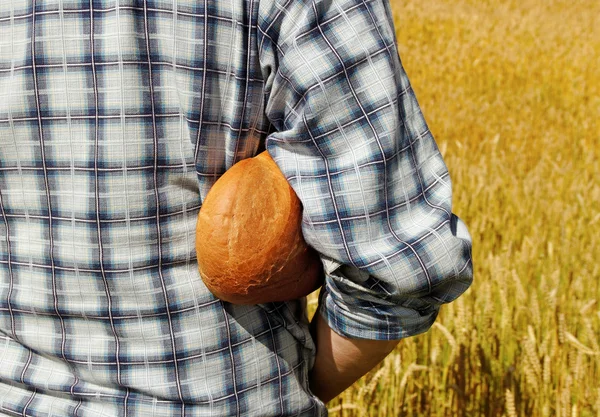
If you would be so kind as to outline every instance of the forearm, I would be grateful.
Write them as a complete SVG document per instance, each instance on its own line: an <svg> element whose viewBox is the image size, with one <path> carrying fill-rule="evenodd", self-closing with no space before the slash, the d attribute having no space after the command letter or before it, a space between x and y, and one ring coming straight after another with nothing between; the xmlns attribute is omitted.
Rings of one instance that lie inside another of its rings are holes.
<svg viewBox="0 0 600 417"><path fill-rule="evenodd" d="M382 361L397 345L398 341L381 341L344 338L333 331L327 324L321 315L317 313L311 324L311 331L317 347L317 351L314 366L311 372L309 384L312 392L323 401L327 402L334 398Z"/></svg>

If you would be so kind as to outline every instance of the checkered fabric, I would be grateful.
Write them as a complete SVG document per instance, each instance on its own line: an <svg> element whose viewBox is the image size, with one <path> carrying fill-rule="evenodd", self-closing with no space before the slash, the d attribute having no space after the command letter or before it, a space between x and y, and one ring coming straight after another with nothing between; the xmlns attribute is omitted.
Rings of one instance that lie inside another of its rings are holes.
<svg viewBox="0 0 600 417"><path fill-rule="evenodd" d="M11 416L326 416L325 406L308 389L307 377L316 350L307 328L305 300L252 306L234 306L213 298L199 278L194 249L196 215L211 185L234 163L267 148L304 205L303 232L307 242L319 251L327 274L318 309L336 332L354 338L399 339L426 331L435 320L441 304L452 301L467 289L472 280L471 241L465 226L451 211L451 184L446 167L425 122L400 61L388 0L1 0L0 5L0 414Z"/></svg>

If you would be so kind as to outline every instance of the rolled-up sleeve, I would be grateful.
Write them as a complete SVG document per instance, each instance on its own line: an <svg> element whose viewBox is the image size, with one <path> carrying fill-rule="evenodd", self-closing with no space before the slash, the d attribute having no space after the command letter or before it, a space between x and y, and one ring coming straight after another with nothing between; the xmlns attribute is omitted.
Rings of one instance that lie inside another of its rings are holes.
<svg viewBox="0 0 600 417"><path fill-rule="evenodd" d="M326 276L320 296L319 311L337 333L350 338L393 340L422 333L432 325L442 304L453 301L467 289L472 281L471 238L463 222L452 213L452 188L447 168L425 121L400 60L388 0L263 0L260 5L257 36L260 64L265 83L265 111L274 128L265 141L267 149L303 203L302 231L307 242L320 253Z"/></svg>

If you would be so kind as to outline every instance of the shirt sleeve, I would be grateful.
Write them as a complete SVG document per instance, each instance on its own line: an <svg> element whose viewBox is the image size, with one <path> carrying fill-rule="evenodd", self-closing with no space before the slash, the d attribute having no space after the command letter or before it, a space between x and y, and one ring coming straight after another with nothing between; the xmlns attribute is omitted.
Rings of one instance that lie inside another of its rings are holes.
<svg viewBox="0 0 600 417"><path fill-rule="evenodd" d="M307 242L320 253L326 275L318 309L334 331L346 337L377 340L396 340L427 331L436 319L441 304L453 301L469 287L472 281L471 238L463 222L452 213L452 188L447 168L425 121L398 55L397 42L388 0L264 0L260 3L257 38L260 64L265 83L265 112L274 128L266 140L266 148L298 195L303 205L302 231Z"/></svg>

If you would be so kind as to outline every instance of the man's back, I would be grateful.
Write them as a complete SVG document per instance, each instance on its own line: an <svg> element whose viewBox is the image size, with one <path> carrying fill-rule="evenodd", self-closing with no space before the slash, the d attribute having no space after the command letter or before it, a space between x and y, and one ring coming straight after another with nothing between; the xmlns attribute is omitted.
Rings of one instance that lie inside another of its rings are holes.
<svg viewBox="0 0 600 417"><path fill-rule="evenodd" d="M394 340L426 331L434 321L440 305L459 296L471 282L470 239L461 222L451 212L451 190L448 174L398 60L390 14L385 0L255 0L209 1L187 0L10 0L0 2L0 333L0 413L11 415L101 416L324 416L327 409L308 389L308 373L314 362L315 346L308 330L303 301L240 307L221 302L209 293L199 278L194 251L196 214L211 185L232 165L266 147L304 204L303 231L307 241L321 253L327 275L319 310L333 330L348 337Z"/></svg>
<svg viewBox="0 0 600 417"><path fill-rule="evenodd" d="M301 302L251 307L225 306L204 288L195 265L194 234L197 211L211 184L236 161L255 154L269 125L262 109L262 82L256 48L257 1L210 2L208 10L197 0L159 1L48 1L3 1L0 5L0 119L1 213L2 259L0 288L2 343L0 350L0 410L10 414L67 416L165 415L245 415L266 416L287 414L322 415L324 406L306 391L308 366L314 348L306 327Z"/></svg>

